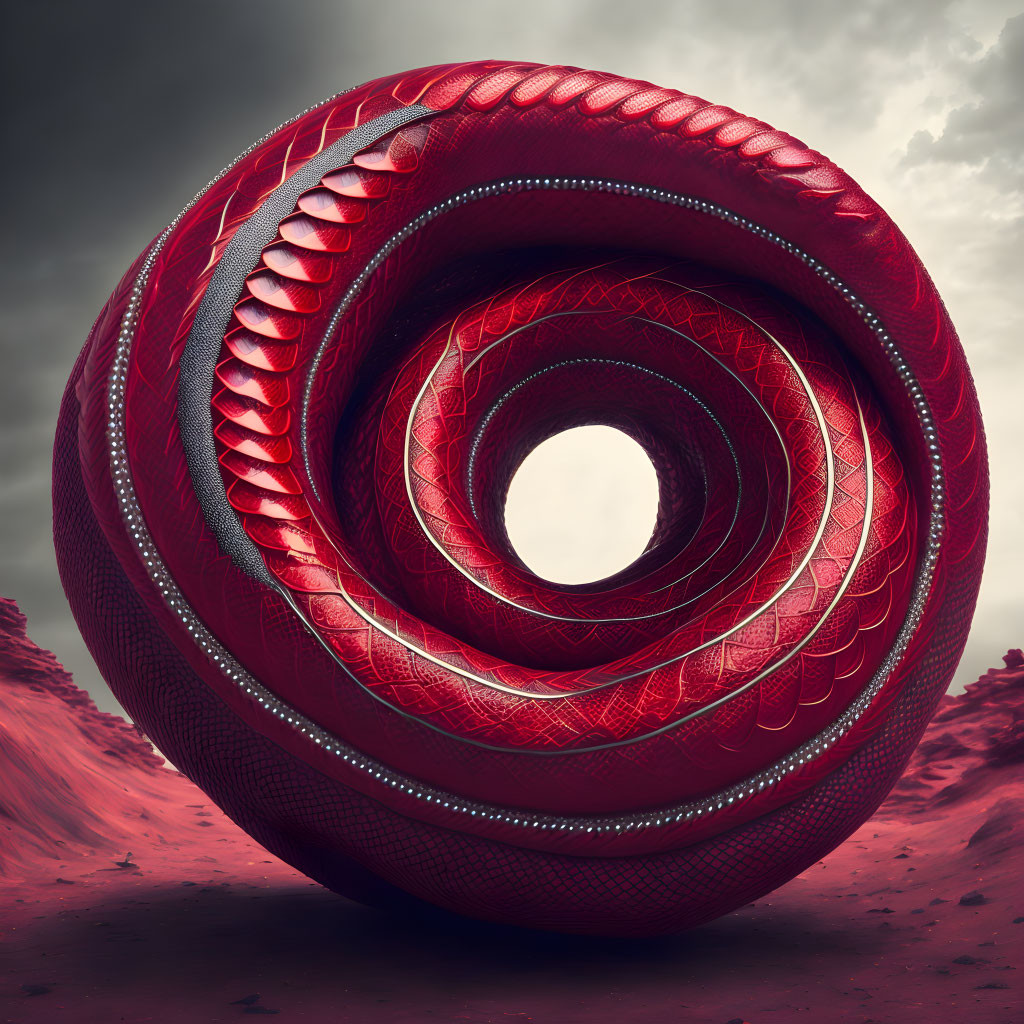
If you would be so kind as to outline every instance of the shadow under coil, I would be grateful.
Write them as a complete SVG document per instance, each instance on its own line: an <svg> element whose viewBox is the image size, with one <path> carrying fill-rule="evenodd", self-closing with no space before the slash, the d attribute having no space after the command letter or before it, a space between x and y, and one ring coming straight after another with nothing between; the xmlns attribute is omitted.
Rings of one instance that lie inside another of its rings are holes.
<svg viewBox="0 0 1024 1024"><path fill-rule="evenodd" d="M406 908L422 901L478 918L563 931L642 935L691 927L763 895L823 857L870 816L898 777L961 656L979 583L986 535L987 475L980 411L962 349L930 278L893 222L843 171L790 136L727 108L651 84L573 68L487 62L422 69L364 85L310 109L259 141L212 181L131 267L98 318L65 392L54 453L55 537L61 576L81 631L112 691L161 751L266 848L337 892L377 905ZM627 569L598 583L563 587L537 578L514 553L504 528L503 501L516 467L546 437L586 423L617 427L643 446L659 475L658 521L648 549Z"/></svg>

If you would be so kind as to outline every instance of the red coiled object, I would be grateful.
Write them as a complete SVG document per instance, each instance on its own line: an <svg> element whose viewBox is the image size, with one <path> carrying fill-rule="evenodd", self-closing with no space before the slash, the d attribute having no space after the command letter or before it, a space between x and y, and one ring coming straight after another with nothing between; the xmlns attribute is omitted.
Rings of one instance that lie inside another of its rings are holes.
<svg viewBox="0 0 1024 1024"><path fill-rule="evenodd" d="M62 579L82 632L113 692L165 755L268 849L341 894L391 907L419 900L484 919L575 932L648 935L697 924L764 894L827 854L873 812L898 776L959 660L979 585L986 531L987 473L979 408L964 356L936 290L901 232L846 174L793 138L726 108L642 82L571 68L488 62L429 68L367 84L313 108L261 140L214 180L133 265L103 310L74 369L61 410L54 459L55 538ZM618 426L648 450L661 482L658 524L648 550L623 573L589 586L557 586L533 576L512 550L503 526L503 498L518 463L547 436L588 422Z"/></svg>

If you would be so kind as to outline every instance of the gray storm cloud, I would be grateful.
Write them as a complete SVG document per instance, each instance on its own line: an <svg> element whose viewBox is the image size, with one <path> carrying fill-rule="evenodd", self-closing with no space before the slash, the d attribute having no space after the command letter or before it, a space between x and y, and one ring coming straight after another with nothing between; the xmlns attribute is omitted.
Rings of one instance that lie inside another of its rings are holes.
<svg viewBox="0 0 1024 1024"><path fill-rule="evenodd" d="M1022 641L1020 588L1024 487L1019 455L1024 358L1018 267L1023 253L1024 17L1020 3L914 1L897 4L700 2L412 3L263 3L23 4L5 14L6 155L2 167L6 250L0 311L0 417L0 591L21 601L36 641L52 648L106 709L116 708L78 637L57 578L50 542L49 461L59 397L74 358L104 300L137 253L214 173L257 136L313 102L348 86L408 67L487 56L592 66L682 89L773 122L841 164L890 212L922 256L950 309L974 369L989 438L994 491L989 557L974 630L953 688L961 687Z"/></svg>

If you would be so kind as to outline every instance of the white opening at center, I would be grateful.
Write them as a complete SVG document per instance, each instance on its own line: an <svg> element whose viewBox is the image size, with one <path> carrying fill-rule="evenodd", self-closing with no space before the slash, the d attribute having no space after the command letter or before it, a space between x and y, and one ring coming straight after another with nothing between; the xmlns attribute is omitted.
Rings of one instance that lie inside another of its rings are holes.
<svg viewBox="0 0 1024 1024"><path fill-rule="evenodd" d="M505 524L512 547L531 571L547 581L564 584L588 583L607 578L631 565L648 546L656 524L659 499L658 476L644 448L617 428L593 425L573 428L546 439L527 456L511 480L505 507Z"/></svg>

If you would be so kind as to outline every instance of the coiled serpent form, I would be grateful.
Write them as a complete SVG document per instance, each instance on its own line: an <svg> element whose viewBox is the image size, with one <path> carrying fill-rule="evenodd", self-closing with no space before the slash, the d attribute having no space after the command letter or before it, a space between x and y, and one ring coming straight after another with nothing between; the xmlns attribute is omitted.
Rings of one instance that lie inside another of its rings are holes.
<svg viewBox="0 0 1024 1024"><path fill-rule="evenodd" d="M479 918L556 930L637 935L672 931L718 916L776 887L831 851L874 811L899 775L961 656L979 583L986 535L987 471L979 409L964 356L939 296L908 242L878 205L828 159L767 124L677 91L576 68L484 62L423 69L366 84L310 109L257 142L211 182L136 261L103 309L74 369L62 405L54 457L55 540L63 582L84 637L116 696L167 757L266 848L332 889L377 906L426 902ZM620 574L590 585L556 586L529 572L504 531L504 499L514 470L541 441L571 426L614 425L643 446L659 474L658 522L647 551Z"/></svg>

